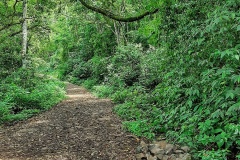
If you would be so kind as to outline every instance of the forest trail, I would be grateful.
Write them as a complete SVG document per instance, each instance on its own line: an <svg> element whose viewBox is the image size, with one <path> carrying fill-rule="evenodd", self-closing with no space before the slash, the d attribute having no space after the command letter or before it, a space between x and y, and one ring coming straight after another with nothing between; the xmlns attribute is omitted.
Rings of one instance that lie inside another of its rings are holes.
<svg viewBox="0 0 240 160"><path fill-rule="evenodd" d="M117 116L112 113L112 109L113 105L109 99L98 99L81 87L71 84L67 84L67 92L68 98L51 109L39 115L22 122L16 124L12 126L5 126L0 131L0 160L130 160L134 159L135 149L138 144L137 139L122 130L121 122Z"/></svg>

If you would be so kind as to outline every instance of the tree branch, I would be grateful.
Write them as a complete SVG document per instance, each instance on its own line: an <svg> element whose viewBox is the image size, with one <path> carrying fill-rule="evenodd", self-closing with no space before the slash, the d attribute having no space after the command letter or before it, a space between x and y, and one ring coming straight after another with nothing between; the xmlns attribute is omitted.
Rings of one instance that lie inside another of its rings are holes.
<svg viewBox="0 0 240 160"><path fill-rule="evenodd" d="M132 22L137 21L144 18L145 17L149 15L157 13L159 10L160 9L156 9L153 11L148 11L140 15L133 17L123 17L116 15L113 13L107 11L103 9L92 6L88 4L83 0L79 0L82 5L89 9L93 11L101 14L117 21L126 22Z"/></svg>
<svg viewBox="0 0 240 160"><path fill-rule="evenodd" d="M22 24L22 21L14 23L11 23L7 24L1 28L0 27L0 32L13 26L17 25Z"/></svg>
<svg viewBox="0 0 240 160"><path fill-rule="evenodd" d="M13 12L13 16L16 12L16 7L17 3L23 1L21 0L15 0L15 2L13 6L14 14Z"/></svg>
<svg viewBox="0 0 240 160"><path fill-rule="evenodd" d="M18 31L13 33L9 35L8 36L8 37L12 37L18 34L22 33L22 30L20 30ZM28 30L34 29L35 28L39 26L37 23L36 25L34 25L28 28Z"/></svg>

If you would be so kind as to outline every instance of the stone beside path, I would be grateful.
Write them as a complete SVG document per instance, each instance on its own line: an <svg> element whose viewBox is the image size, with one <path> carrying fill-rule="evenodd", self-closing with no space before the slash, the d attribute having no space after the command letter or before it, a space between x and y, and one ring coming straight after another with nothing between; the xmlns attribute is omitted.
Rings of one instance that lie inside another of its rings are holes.
<svg viewBox="0 0 240 160"><path fill-rule="evenodd" d="M181 147L179 146L167 143L165 140L161 140L163 141L156 141L150 144L147 144L143 141L141 141L139 147L138 145L137 150L136 159L139 160L191 160L191 155L188 153L190 149L186 146Z"/></svg>

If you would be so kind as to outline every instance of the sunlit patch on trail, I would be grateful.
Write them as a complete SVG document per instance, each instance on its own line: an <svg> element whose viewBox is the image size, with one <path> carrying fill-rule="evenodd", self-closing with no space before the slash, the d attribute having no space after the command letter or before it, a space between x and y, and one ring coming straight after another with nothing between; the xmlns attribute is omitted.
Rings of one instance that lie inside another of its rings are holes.
<svg viewBox="0 0 240 160"><path fill-rule="evenodd" d="M90 95L82 94L72 94L70 95L66 95L70 98L94 98Z"/></svg>
<svg viewBox="0 0 240 160"><path fill-rule="evenodd" d="M82 89L76 88L70 88L72 89L68 89L68 91L80 91Z"/></svg>
<svg viewBox="0 0 240 160"><path fill-rule="evenodd" d="M38 121L32 122L32 124L39 124L48 123L50 121L46 120L40 120Z"/></svg>

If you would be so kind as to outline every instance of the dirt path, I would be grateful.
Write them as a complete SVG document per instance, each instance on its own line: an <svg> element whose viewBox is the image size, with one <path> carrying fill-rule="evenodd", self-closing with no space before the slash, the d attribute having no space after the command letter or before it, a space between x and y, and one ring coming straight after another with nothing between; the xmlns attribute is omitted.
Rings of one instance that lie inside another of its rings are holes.
<svg viewBox="0 0 240 160"><path fill-rule="evenodd" d="M121 122L112 112L113 103L106 99L99 99L88 93L85 89L75 85L68 84L67 90L68 98L50 110L13 126L7 126L0 130L0 160L130 160L134 159L134 151L137 145L137 140L128 133L124 132L121 127Z"/></svg>

